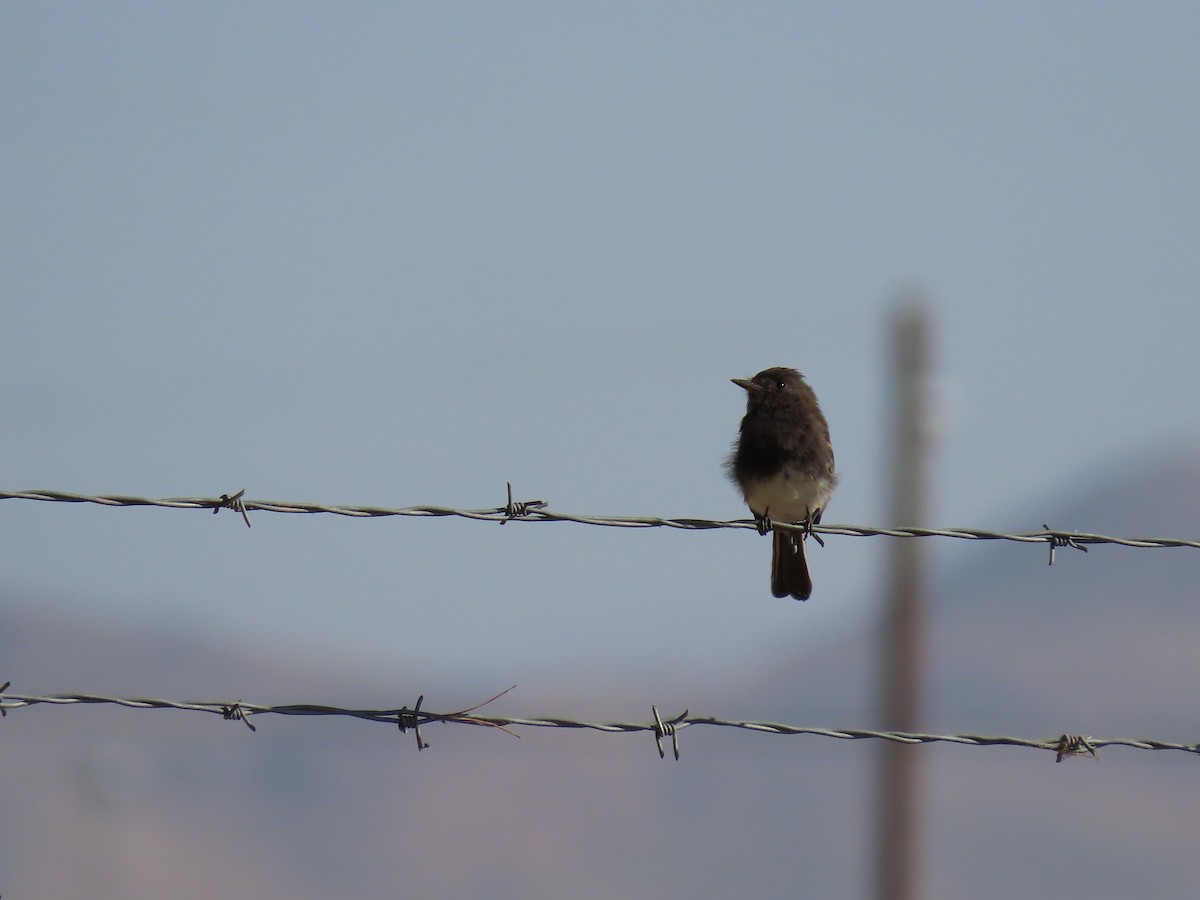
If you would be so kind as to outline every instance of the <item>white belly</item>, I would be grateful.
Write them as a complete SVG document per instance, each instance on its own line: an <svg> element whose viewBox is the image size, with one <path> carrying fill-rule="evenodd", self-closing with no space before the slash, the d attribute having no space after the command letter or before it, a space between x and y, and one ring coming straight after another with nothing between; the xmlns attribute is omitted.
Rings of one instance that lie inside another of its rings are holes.
<svg viewBox="0 0 1200 900"><path fill-rule="evenodd" d="M745 491L745 498L748 506L757 516L767 516L774 520L791 523L802 521L828 503L833 485L827 476L812 478L797 474L790 470L785 470L781 476L753 483Z"/></svg>

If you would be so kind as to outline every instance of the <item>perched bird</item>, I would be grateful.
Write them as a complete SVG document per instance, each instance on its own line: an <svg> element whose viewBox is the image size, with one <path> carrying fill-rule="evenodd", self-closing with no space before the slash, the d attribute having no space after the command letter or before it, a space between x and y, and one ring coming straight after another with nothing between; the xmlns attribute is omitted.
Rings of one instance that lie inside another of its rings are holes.
<svg viewBox="0 0 1200 900"><path fill-rule="evenodd" d="M772 367L748 379L735 378L730 380L747 391L747 411L741 422L740 433L727 463L730 477L740 489L763 534L769 530L771 521L811 526L817 524L838 482L828 426L815 394L802 375L792 368ZM805 553L805 531L793 529L774 529L771 589L775 597L789 596L804 601L811 595L812 585Z"/></svg>

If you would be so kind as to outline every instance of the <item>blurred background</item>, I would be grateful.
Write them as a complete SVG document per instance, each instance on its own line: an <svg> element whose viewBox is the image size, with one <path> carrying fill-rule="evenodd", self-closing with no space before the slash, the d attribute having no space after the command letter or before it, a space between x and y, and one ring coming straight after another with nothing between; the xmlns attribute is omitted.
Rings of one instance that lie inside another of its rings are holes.
<svg viewBox="0 0 1200 900"><path fill-rule="evenodd" d="M824 522L881 525L888 515L889 315L900 297L925 296L933 324L931 525L1196 537L1200 494L1200 302L1200 59L1200 9L1192 4L715 4L61 3L0 8L0 280L4 428L0 489L293 500L333 504L503 506L506 489L574 514L742 518L748 514L721 468L745 405L729 378L784 364L805 371L830 420L842 483ZM270 515L127 509L8 500L0 504L0 677L22 693L82 692L294 703L462 708L517 683L495 713L646 720L650 709L871 728L888 539L832 537L811 552L815 595L803 606L768 594L769 543L749 531L615 530L576 525ZM863 895L870 891L873 746L688 729L681 763L660 763L649 737L436 729L421 756L390 729L347 720L260 722L259 734L179 713L37 707L0 723L9 754L0 874L3 895L190 896L508 896ZM931 545L930 727L1043 737L1069 730L1194 742L1195 596L1200 556L1189 550L1065 550L1048 570L1043 546ZM1129 750L1055 767L1045 753L923 747L922 897L1187 891L1200 869L1187 844L1189 758Z"/></svg>

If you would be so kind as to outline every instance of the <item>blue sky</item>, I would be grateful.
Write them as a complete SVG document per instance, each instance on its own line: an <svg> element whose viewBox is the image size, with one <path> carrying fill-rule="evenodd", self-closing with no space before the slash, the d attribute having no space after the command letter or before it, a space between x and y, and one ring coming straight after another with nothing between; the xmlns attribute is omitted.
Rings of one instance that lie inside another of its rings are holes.
<svg viewBox="0 0 1200 900"><path fill-rule="evenodd" d="M168 496L212 495L245 487L250 498L389 505L497 506L509 480L519 496L578 513L740 518L746 512L720 470L744 403L728 379L781 363L806 371L828 413L843 481L826 521L874 525L885 517L886 315L898 294L917 286L934 307L940 430L934 473L934 524L1039 528L1064 487L1161 444L1199 436L1200 272L1200 9L1192 4L501 4L129 3L7 4L0 11L2 366L6 423L2 487ZM0 503L5 595L122 627L187 627L288 659L321 656L389 678L459 672L502 685L555 672L712 674L745 670L769 650L863 620L876 597L886 542L836 537L814 555L815 597L802 607L769 597L767 542L745 532L686 533L418 520L256 516L249 532L232 515Z"/></svg>

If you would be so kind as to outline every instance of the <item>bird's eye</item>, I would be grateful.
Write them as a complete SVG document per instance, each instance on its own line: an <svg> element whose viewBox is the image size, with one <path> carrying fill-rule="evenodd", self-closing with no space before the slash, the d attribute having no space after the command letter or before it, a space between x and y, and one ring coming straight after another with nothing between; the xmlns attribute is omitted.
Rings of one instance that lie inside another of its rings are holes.
<svg viewBox="0 0 1200 900"><path fill-rule="evenodd" d="M776 389L781 391L785 389L786 385L784 381L777 381L775 384Z"/></svg>

